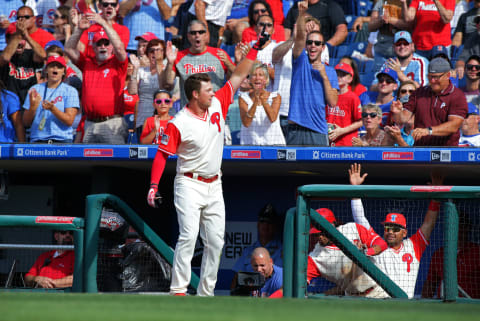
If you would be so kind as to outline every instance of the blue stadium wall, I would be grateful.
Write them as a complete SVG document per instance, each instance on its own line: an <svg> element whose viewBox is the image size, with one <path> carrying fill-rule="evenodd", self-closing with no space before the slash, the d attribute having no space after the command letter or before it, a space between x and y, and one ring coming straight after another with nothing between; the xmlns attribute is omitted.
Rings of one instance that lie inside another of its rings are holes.
<svg viewBox="0 0 480 321"><path fill-rule="evenodd" d="M458 148L330 148L258 147L231 146L224 149L222 172L227 219L227 235L217 289L228 290L233 273L230 268L242 249L256 238L255 228L258 211L267 203L272 203L280 215L295 204L296 187L307 184L348 184L347 168L354 162L361 163L369 175L366 184L423 185L428 182L430 169L436 168L445 172L447 185L458 185L477 186L480 178L480 149ZM84 216L85 196L94 193L112 193L122 198L169 244L174 247L178 231L172 191L176 162L174 158L169 160L159 188L165 200L160 209L151 209L146 203L145 196L149 186L151 164L156 152L155 146L135 145L58 145L26 144L0 144L0 168L8 172L8 186L41 186L53 188L51 203L53 215ZM423 283L430 258L424 256L418 283ZM6 214L3 210L7 201L0 201L0 214ZM441 244L432 244L432 249L438 248ZM20 195L27 200L32 195ZM380 222L372 222L373 227Z"/></svg>

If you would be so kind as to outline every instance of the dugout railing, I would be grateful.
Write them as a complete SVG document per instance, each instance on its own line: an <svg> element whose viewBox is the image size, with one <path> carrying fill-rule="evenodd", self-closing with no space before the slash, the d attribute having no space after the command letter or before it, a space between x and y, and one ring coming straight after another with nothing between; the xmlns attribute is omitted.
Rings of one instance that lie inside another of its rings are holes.
<svg viewBox="0 0 480 321"><path fill-rule="evenodd" d="M56 216L34 216L0 215L0 227L19 227L38 228L74 232L74 243L75 259L72 292L86 292L93 293L98 292L97 281L98 251L100 223L102 214L102 210L105 206L116 211L133 227L140 237L149 244L171 265L173 261L173 251L143 220L134 210L118 197L110 194L97 194L87 196L86 201L86 211L85 218ZM199 279L197 275L192 270L191 280L190 284L195 290L198 287Z"/></svg>
<svg viewBox="0 0 480 321"><path fill-rule="evenodd" d="M480 198L480 188L467 186L420 186L350 185L306 185L298 188L298 194L296 208L292 208L287 212L284 229L284 297L307 298L307 279L306 275L307 267L309 232L312 219L322 230L344 253L348 257L360 267L373 279L393 298L407 298L406 293L381 271L361 252L329 223L326 219L316 213L311 204L317 200L326 200L360 198L381 199L408 199L412 200L427 199L437 199L442 201L444 260L443 258L444 301L454 301L458 299L457 280L457 263L458 213L455 201Z"/></svg>

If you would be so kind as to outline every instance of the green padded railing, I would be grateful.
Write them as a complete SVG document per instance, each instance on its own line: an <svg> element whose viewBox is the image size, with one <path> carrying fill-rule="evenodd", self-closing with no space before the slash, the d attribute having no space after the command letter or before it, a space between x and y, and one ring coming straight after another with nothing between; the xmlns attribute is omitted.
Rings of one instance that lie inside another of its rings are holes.
<svg viewBox="0 0 480 321"><path fill-rule="evenodd" d="M99 227L102 209L105 205L119 212L125 220L127 220L139 234L163 256L168 263L172 264L173 260L173 250L144 222L126 203L116 196L109 194L96 194L87 196L86 203L85 232L85 254L84 275L86 286L86 292L97 292L97 281L96 283L98 249ZM196 289L198 287L199 277L192 271L190 285Z"/></svg>
<svg viewBox="0 0 480 321"><path fill-rule="evenodd" d="M457 267L456 260L458 229L458 216L457 209L450 199L480 199L480 187L462 186L405 186L383 185L306 185L298 188L297 209L290 209L287 213L286 222L284 230L284 266L284 297L306 297L306 278L308 241L311 217L348 257L353 260L391 296L397 298L407 298L406 294L370 261L352 244L326 220L315 212L310 206L310 199L335 198L361 198L392 199L397 198L420 199L441 199L444 203L445 225L444 236L444 267L445 301L454 301L458 298L457 283Z"/></svg>
<svg viewBox="0 0 480 321"><path fill-rule="evenodd" d="M64 231L74 231L74 247L75 257L72 292L83 292L85 289L83 269L84 237L84 220L81 218L53 216L34 216L0 215L0 227L28 227L48 229Z"/></svg>

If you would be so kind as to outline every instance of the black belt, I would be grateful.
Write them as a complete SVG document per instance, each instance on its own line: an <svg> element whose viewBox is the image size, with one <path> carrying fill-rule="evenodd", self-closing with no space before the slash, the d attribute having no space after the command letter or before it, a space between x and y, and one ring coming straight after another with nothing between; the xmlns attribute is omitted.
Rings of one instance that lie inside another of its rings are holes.
<svg viewBox="0 0 480 321"><path fill-rule="evenodd" d="M111 119L123 117L122 115L114 115L112 116L97 117L89 118L87 116L87 120L93 122L98 123L106 121Z"/></svg>

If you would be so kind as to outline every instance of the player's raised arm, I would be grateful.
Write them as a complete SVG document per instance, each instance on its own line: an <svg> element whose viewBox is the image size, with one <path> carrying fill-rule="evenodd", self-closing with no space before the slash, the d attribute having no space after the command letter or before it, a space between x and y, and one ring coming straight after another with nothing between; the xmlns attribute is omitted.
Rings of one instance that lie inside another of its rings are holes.
<svg viewBox="0 0 480 321"><path fill-rule="evenodd" d="M368 230L372 229L369 222L366 218L364 212L364 208L362 202L360 198L352 198L351 203L352 215L355 223L359 224L363 226ZM353 185L359 185L363 184L364 180L368 176L368 172L361 175L361 164L353 163L355 164L351 165L349 171L348 169L350 184Z"/></svg>
<svg viewBox="0 0 480 321"><path fill-rule="evenodd" d="M432 199L430 203L427 211L422 225L420 229L424 236L427 241L429 241L430 237L435 225L440 209L441 202ZM431 182L433 186L443 185L444 178L442 174L435 171L431 173Z"/></svg>

